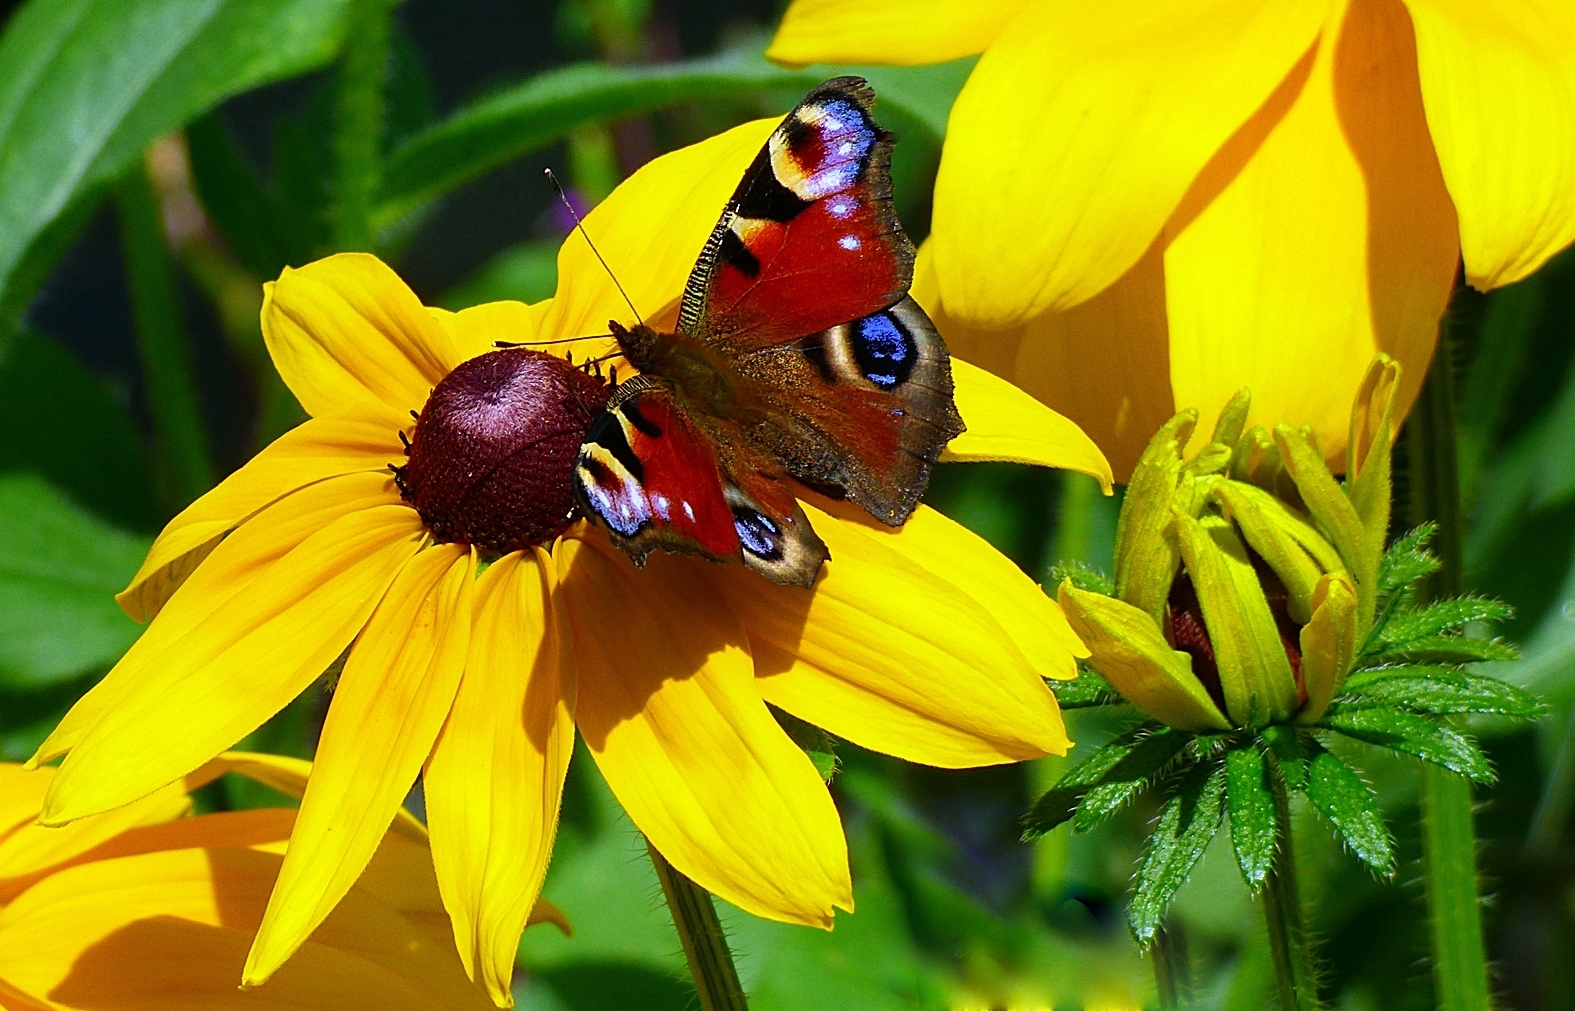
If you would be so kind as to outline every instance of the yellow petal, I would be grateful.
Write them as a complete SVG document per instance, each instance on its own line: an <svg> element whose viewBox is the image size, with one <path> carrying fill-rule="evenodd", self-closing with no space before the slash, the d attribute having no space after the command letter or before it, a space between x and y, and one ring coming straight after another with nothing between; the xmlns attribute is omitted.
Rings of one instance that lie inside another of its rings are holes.
<svg viewBox="0 0 1575 1011"><path fill-rule="evenodd" d="M551 558L539 549L531 554L508 554L488 568L476 586L475 626L464 674L451 713L431 757L424 781L434 860L458 950L468 973L501 1007L512 1004L511 980L520 937L544 879L556 830L563 785L574 743L572 664L565 664L551 600L555 571Z"/></svg>
<svg viewBox="0 0 1575 1011"><path fill-rule="evenodd" d="M962 4L953 0L796 0L788 8L765 55L781 63L801 65L816 63L861 63L914 65L947 61L983 52L1026 4L1028 0L986 0Z"/></svg>
<svg viewBox="0 0 1575 1011"><path fill-rule="evenodd" d="M1000 329L979 328L947 315L941 302L934 266L934 238L926 238L918 249L910 295L928 314L942 335L954 360L961 358L995 375L1009 378L1013 376L1023 335L1023 327Z"/></svg>
<svg viewBox="0 0 1575 1011"><path fill-rule="evenodd" d="M1112 492L1113 476L1109 464L1095 443L1072 422L1048 408L1008 382L954 357L952 363L957 407L968 429L948 445L941 456L942 461L1001 460L1076 470L1098 479L1107 494Z"/></svg>
<svg viewBox="0 0 1575 1011"><path fill-rule="evenodd" d="M127 655L109 676L117 682L99 701L100 713L69 754L47 796L42 820L55 825L127 803L183 776L240 739L306 688L341 653L363 627L383 593L426 535L414 512L402 506L378 506L343 517L307 539L219 609L201 619L183 635L162 635L157 621L145 635L154 645Z"/></svg>
<svg viewBox="0 0 1575 1011"><path fill-rule="evenodd" d="M366 1009L488 1008L490 1003L466 980L451 945L438 943L401 915L362 891L354 892L290 964L265 986L245 993L236 986L245 952L280 864L279 856L247 848L174 849L88 863L49 876L0 912L0 979L47 1008L159 1011L176 1007L245 1011L302 1011L309 1008Z"/></svg>
<svg viewBox="0 0 1575 1011"><path fill-rule="evenodd" d="M265 506L304 486L332 476L362 471L380 471L402 458L397 428L354 419L314 418L285 434L174 518L162 531L135 577L116 599L134 620L145 621L157 614L164 603L227 533Z"/></svg>
<svg viewBox="0 0 1575 1011"><path fill-rule="evenodd" d="M1264 100L1313 41L1324 5L1313 0L1156 0L1115 10L1103 5L1042 3L1027 6L983 56L953 107L935 191L933 231L939 287L947 313L976 325L1000 328L1085 301L1126 273L1148 248L1203 165Z"/></svg>
<svg viewBox="0 0 1575 1011"><path fill-rule="evenodd" d="M971 532L923 506L897 531L859 518L854 509L817 499L803 508L832 555L813 591L777 586L735 565L709 570L750 633L761 694L773 704L864 747L938 767L973 767L1064 753L1069 744L1055 699L1041 678L1075 676L1074 655L1087 655L1056 605L1014 565Z"/></svg>
<svg viewBox="0 0 1575 1011"><path fill-rule="evenodd" d="M371 858L429 755L454 699L469 648L475 554L469 547L447 544L421 551L398 575L352 649L331 704L285 862L245 969L246 986L264 982L305 940L348 891Z"/></svg>
<svg viewBox="0 0 1575 1011"><path fill-rule="evenodd" d="M686 279L740 179L779 120L752 121L701 142L657 158L639 169L584 219L585 228L642 316L649 320L681 295ZM558 288L542 322L541 337L554 339L607 333L608 319L632 324L631 312L613 281L577 230L566 239L558 255Z"/></svg>
<svg viewBox="0 0 1575 1011"><path fill-rule="evenodd" d="M813 764L777 724L758 695L744 633L723 596L704 578L708 563L658 552L640 572L600 537L597 541L564 541L558 553L561 597L569 609L578 673L577 724L610 787L637 826L672 865L706 889L749 912L771 919L830 928L834 907L853 909L845 843L837 812Z"/></svg>
<svg viewBox="0 0 1575 1011"><path fill-rule="evenodd" d="M1298 718L1304 721L1314 721L1323 715L1342 683L1351 665L1358 627L1356 594L1345 572L1325 574L1320 581L1312 597L1313 613L1310 622L1302 628L1299 638L1307 700Z"/></svg>
<svg viewBox="0 0 1575 1011"><path fill-rule="evenodd" d="M16 763L0 763L0 841L6 839L10 833L34 820L41 808L44 795L54 774L53 769L28 770ZM0 873L5 873L1 865Z"/></svg>
<svg viewBox="0 0 1575 1011"><path fill-rule="evenodd" d="M202 623L225 609L230 600L249 601L242 593L303 541L346 516L399 501L387 474L364 473L323 480L272 505L230 534L182 585L149 628L105 678L76 703L28 763L35 766L71 750L104 714L121 706L144 691L144 675L159 653L191 635Z"/></svg>
<svg viewBox="0 0 1575 1011"><path fill-rule="evenodd" d="M286 268L277 281L266 285L261 327L273 362L303 407L313 416L357 417L383 423L404 424L410 410L421 410L431 390L461 359L453 339L390 268L368 253L340 253L296 269Z"/></svg>
<svg viewBox="0 0 1575 1011"><path fill-rule="evenodd" d="M1566 0L1496 0L1490 4L1463 0L1405 0L1415 29L1418 67L1428 127L1460 222L1460 236L1468 282L1483 291L1527 276L1575 237L1575 7Z"/></svg>
<svg viewBox="0 0 1575 1011"><path fill-rule="evenodd" d="M1168 228L1174 235L1164 256L1174 403L1201 409L1200 433L1211 431L1217 411L1245 384L1253 395L1248 425L1312 424L1333 470L1344 470L1350 402L1376 351L1385 351L1406 366L1396 407L1397 419L1408 409L1426 369L1459 260L1455 218L1424 123L1410 27L1402 8L1363 1L1332 21L1319 46L1200 176Z"/></svg>
<svg viewBox="0 0 1575 1011"><path fill-rule="evenodd" d="M496 350L495 342L526 343L537 340L542 320L549 303L545 301L533 305L505 300L473 306L456 313L445 313L439 318L455 342L460 358L466 360ZM561 346L543 346L540 350L561 355Z"/></svg>

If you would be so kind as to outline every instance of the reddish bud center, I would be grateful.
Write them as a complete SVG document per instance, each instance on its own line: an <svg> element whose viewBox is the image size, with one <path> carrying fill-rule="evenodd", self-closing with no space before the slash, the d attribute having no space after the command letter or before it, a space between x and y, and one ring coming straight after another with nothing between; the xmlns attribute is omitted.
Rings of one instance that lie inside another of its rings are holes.
<svg viewBox="0 0 1575 1011"><path fill-rule="evenodd" d="M402 497L416 509L437 540L469 544L504 553L551 541L568 526L573 512L572 470L577 450L590 421L607 401L611 388L560 358L532 350L517 348L494 351L462 363L437 385L419 417L407 450L408 464L395 470Z"/></svg>

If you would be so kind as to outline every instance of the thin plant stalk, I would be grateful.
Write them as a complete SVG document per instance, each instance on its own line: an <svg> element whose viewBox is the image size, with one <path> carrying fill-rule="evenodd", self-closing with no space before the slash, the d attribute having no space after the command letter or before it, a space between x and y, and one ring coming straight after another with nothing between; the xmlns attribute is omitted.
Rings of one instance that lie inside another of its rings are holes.
<svg viewBox="0 0 1575 1011"><path fill-rule="evenodd" d="M339 70L334 139L333 219L335 247L341 251L370 251L373 239L372 216L381 182L382 141L385 111L385 90L391 26L392 0L351 0L345 51Z"/></svg>
<svg viewBox="0 0 1575 1011"><path fill-rule="evenodd" d="M1322 1006L1319 1001L1295 870L1295 860L1288 790L1277 768L1270 777L1276 801L1276 845L1275 856L1261 890L1261 895L1271 954L1274 961L1281 1011L1318 1011Z"/></svg>
<svg viewBox="0 0 1575 1011"><path fill-rule="evenodd" d="M1190 958L1184 930L1178 922L1169 920L1156 931L1148 950L1154 973L1159 1007L1165 1011L1177 1011L1186 1007L1191 988L1190 971Z"/></svg>
<svg viewBox="0 0 1575 1011"><path fill-rule="evenodd" d="M726 937L710 894L676 869L647 841L647 848L675 924L699 998L701 1011L747 1011L747 1003Z"/></svg>
<svg viewBox="0 0 1575 1011"><path fill-rule="evenodd" d="M1471 785L1464 777L1424 764L1421 781L1422 845L1432 945L1433 974L1439 1011L1486 1011L1490 1006L1487 965L1480 916ZM1462 552L1463 528L1457 462L1453 373L1446 334L1442 339L1407 428L1408 476L1413 524L1432 519L1439 526L1433 544L1441 565L1428 587L1434 596L1452 596L1464 591Z"/></svg>
<svg viewBox="0 0 1575 1011"><path fill-rule="evenodd" d="M171 497L176 507L184 507L208 490L216 479L191 364L188 338L181 311L172 256L166 242L158 201L143 165L139 162L119 183L115 195L140 362L157 439L169 477Z"/></svg>

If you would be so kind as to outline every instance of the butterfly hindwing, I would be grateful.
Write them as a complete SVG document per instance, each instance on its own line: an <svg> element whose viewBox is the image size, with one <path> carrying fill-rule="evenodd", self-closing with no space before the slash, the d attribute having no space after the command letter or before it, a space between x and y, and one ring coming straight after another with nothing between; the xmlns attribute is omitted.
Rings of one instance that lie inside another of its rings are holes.
<svg viewBox="0 0 1575 1011"><path fill-rule="evenodd" d="M892 138L870 118L875 96L862 79L849 77L833 79L814 89L777 127L745 174L701 254L684 293L678 329L722 349L758 348L783 343L887 308L903 297L910 284L915 253L894 212L889 171Z"/></svg>
<svg viewBox="0 0 1575 1011"><path fill-rule="evenodd" d="M581 510L606 528L611 540L639 565L656 548L695 554L717 561L737 560L779 583L809 586L828 555L792 494L775 478L773 462L748 446L740 433L723 431L729 422L690 413L669 383L643 375L620 386L584 436L575 465L574 488Z"/></svg>

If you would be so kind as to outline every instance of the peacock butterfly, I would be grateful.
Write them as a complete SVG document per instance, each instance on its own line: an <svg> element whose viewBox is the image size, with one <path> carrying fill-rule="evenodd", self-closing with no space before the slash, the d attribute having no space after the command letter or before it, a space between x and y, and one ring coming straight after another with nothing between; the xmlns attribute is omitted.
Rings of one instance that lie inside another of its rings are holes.
<svg viewBox="0 0 1575 1011"><path fill-rule="evenodd" d="M640 375L619 385L587 430L575 459L574 488L579 510L606 528L612 541L640 565L654 548L698 554L716 561L737 560L777 583L810 586L829 553L802 510L788 479L857 504L886 525L901 526L916 507L942 448L965 429L954 403L950 357L932 322L908 295L916 252L894 213L890 175L891 137L870 118L875 94L860 77L841 77L817 86L778 126L745 173L700 254L683 294L675 333L609 323L622 354Z"/></svg>

